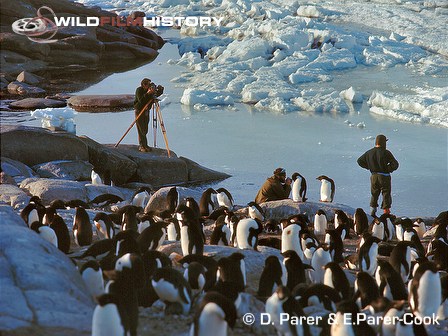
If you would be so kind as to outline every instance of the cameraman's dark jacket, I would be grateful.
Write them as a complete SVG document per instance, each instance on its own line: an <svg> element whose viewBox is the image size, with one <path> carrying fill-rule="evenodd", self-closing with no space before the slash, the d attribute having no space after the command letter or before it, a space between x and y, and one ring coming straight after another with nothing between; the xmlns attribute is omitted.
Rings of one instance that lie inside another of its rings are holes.
<svg viewBox="0 0 448 336"><path fill-rule="evenodd" d="M159 96L163 93L163 89L159 86L154 94L151 94L147 93L145 89L141 86L136 89L136 90L134 102L134 108L139 111L152 99L153 99Z"/></svg>
<svg viewBox="0 0 448 336"><path fill-rule="evenodd" d="M388 174L398 169L399 165L398 161L394 157L391 152L384 148L380 147L374 147L363 154L357 161L359 165L363 168L370 170L371 173L375 173Z"/></svg>

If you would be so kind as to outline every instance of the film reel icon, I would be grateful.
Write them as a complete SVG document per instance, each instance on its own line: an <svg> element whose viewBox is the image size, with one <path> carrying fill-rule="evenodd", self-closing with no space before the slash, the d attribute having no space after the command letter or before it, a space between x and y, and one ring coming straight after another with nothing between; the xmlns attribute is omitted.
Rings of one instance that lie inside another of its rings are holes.
<svg viewBox="0 0 448 336"><path fill-rule="evenodd" d="M46 6L41 6L37 11L37 17L31 18L23 18L16 21L12 24L12 30L18 34L27 36L30 40L34 42L45 43L49 43L56 42L56 39L50 39L57 33L58 27L53 21L43 16L41 10L46 10L54 17L56 16L53 10ZM49 34L46 36L42 35Z"/></svg>

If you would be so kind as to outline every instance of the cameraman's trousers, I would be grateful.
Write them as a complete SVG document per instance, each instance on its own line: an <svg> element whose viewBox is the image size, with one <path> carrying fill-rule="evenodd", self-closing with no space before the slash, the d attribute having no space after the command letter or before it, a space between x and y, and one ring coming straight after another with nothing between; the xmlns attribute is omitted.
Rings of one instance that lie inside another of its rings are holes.
<svg viewBox="0 0 448 336"><path fill-rule="evenodd" d="M150 108L149 108L137 119L136 123L138 136L139 145L142 147L146 148L148 147L147 138L148 129L149 117ZM136 110L135 110L135 117L139 116L137 115L142 111Z"/></svg>

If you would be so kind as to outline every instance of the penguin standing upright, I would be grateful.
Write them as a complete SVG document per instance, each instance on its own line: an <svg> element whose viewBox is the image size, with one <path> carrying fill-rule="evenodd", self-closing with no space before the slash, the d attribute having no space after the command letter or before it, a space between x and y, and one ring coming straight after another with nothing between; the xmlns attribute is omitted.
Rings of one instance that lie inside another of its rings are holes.
<svg viewBox="0 0 448 336"><path fill-rule="evenodd" d="M103 182L99 174L92 169L91 176L91 183L94 185L103 185Z"/></svg>
<svg viewBox="0 0 448 336"><path fill-rule="evenodd" d="M138 318L138 290L144 287L144 266L141 258L138 254L128 253L121 257L116 261L114 275L115 273L114 285L110 292L117 297L118 308L125 333L129 332L131 336L137 336Z"/></svg>
<svg viewBox="0 0 448 336"><path fill-rule="evenodd" d="M234 303L225 296L217 292L208 292L202 299L190 330L190 336L207 336L211 335L220 336L227 336L227 327L233 328L237 318L237 312Z"/></svg>
<svg viewBox="0 0 448 336"><path fill-rule="evenodd" d="M327 247L320 246L322 247L317 248L312 257L311 261L311 265L314 270L310 274L311 279L313 283L323 283L324 281L325 269L325 265L333 261L332 260L330 253Z"/></svg>
<svg viewBox="0 0 448 336"><path fill-rule="evenodd" d="M103 294L104 294L104 286L103 275L102 270L99 264L96 260L89 260L81 266L80 271L82 277L92 297L95 298Z"/></svg>
<svg viewBox="0 0 448 336"><path fill-rule="evenodd" d="M306 195L307 190L307 186L305 178L297 172L295 172L291 177L293 181L292 190L292 195L293 201L297 202L302 201L300 202L304 202L307 200Z"/></svg>
<svg viewBox="0 0 448 336"><path fill-rule="evenodd" d="M194 214L193 210L185 205L186 204L182 204L177 208L176 213L177 219L181 228L181 245L183 256L186 256L190 254L197 254L202 255L203 253L204 245L203 234L199 220Z"/></svg>
<svg viewBox="0 0 448 336"><path fill-rule="evenodd" d="M228 257L222 257L218 262L218 268L217 275L218 283L230 282L234 284L238 292L244 292L245 288L247 284L246 272L246 268L244 259L244 255L238 252L236 252Z"/></svg>
<svg viewBox="0 0 448 336"><path fill-rule="evenodd" d="M364 232L368 230L368 220L367 215L362 208L358 208L355 210L354 219L354 231L355 231L357 235L361 235Z"/></svg>
<svg viewBox="0 0 448 336"><path fill-rule="evenodd" d="M372 302L380 297L379 289L377 284L375 280L372 276L365 272L357 272L356 277L354 288L354 295L353 299L355 300L359 308L364 308Z"/></svg>
<svg viewBox="0 0 448 336"><path fill-rule="evenodd" d="M414 227L420 239L422 239L423 238L425 233L426 233L426 227L424 222L423 219L419 218L417 218L413 224Z"/></svg>
<svg viewBox="0 0 448 336"><path fill-rule="evenodd" d="M328 227L327 226L327 218L325 212L321 209L319 209L316 214L314 218L314 233L317 235L325 235L325 233Z"/></svg>
<svg viewBox="0 0 448 336"><path fill-rule="evenodd" d="M150 198L150 194L146 188L139 188L141 189L137 190L132 198L132 205L145 209L146 206Z"/></svg>
<svg viewBox="0 0 448 336"><path fill-rule="evenodd" d="M76 212L74 217L73 232L76 244L80 246L84 246L92 244L93 232L92 227L89 216L86 211L83 207L76 207Z"/></svg>
<svg viewBox="0 0 448 336"><path fill-rule="evenodd" d="M375 276L379 289L380 295L391 300L406 300L408 295L406 288L400 274L394 269L390 263L384 260L378 260L378 265Z"/></svg>
<svg viewBox="0 0 448 336"><path fill-rule="evenodd" d="M201 263L197 262L191 262L185 270L183 275L189 284L191 289L194 296L202 292L204 288L206 280L205 274L207 270Z"/></svg>
<svg viewBox="0 0 448 336"><path fill-rule="evenodd" d="M296 285L302 283L306 283L306 273L305 273L307 269L314 269L308 265L303 263L301 259L294 250L289 250L281 253L284 257L283 263L285 267L287 276L287 281L286 286L292 291Z"/></svg>
<svg viewBox="0 0 448 336"><path fill-rule="evenodd" d="M272 295L266 302L266 313L270 315L270 320L277 330L278 334L287 335L309 336L310 332L308 324L304 323L291 323L293 317L300 318L306 316L301 305L291 296L291 292L286 286L279 286L276 291ZM288 324L281 320L281 316L285 316L285 315L289 316Z"/></svg>
<svg viewBox="0 0 448 336"><path fill-rule="evenodd" d="M97 230L97 235L103 238L113 239L111 238L113 238L115 234L115 230L113 222L107 214L103 212L98 212L95 216L93 220L96 228Z"/></svg>
<svg viewBox="0 0 448 336"><path fill-rule="evenodd" d="M199 205L200 211L200 215L206 217L210 215L213 211L213 210L217 208L217 203L216 196L217 192L212 188L207 188L203 193L200 200Z"/></svg>
<svg viewBox="0 0 448 336"><path fill-rule="evenodd" d="M320 180L321 184L320 193L320 201L323 202L333 202L335 191L335 185L334 181L330 178L324 175L319 176L315 179Z"/></svg>
<svg viewBox="0 0 448 336"><path fill-rule="evenodd" d="M192 262L198 262L206 268L204 290L207 291L214 286L217 280L218 263L213 257L201 255L195 255L191 254L179 260L179 263L186 267L186 265Z"/></svg>
<svg viewBox="0 0 448 336"><path fill-rule="evenodd" d="M409 303L414 314L418 317L422 318L427 316L432 317L436 315L442 300L442 294L441 283L437 268L435 264L431 262L426 262L418 267L410 284L409 297Z"/></svg>
<svg viewBox="0 0 448 336"><path fill-rule="evenodd" d="M259 286L257 294L259 297L264 298L271 296L276 289L278 287L282 285L286 286L287 282L287 276L285 268L276 256L272 255L266 258L264 267L259 280Z"/></svg>
<svg viewBox="0 0 448 336"><path fill-rule="evenodd" d="M332 257L333 261L339 263L344 261L343 254L343 243L340 232L337 230L333 229L331 230L327 230L325 237L325 243L328 244L330 253Z"/></svg>
<svg viewBox="0 0 448 336"><path fill-rule="evenodd" d="M353 301L349 300L345 300L338 303L337 307L337 311L335 315L333 323L331 325L331 335L334 336L350 335L355 336L375 336L376 334L374 330L368 325L366 321L358 321L359 309ZM349 323L346 321L350 321Z"/></svg>
<svg viewBox="0 0 448 336"><path fill-rule="evenodd" d="M159 221L145 229L143 231L137 238L137 243L142 253L148 250L156 250L162 245L165 240L167 233L167 228L166 230L167 222Z"/></svg>
<svg viewBox="0 0 448 336"><path fill-rule="evenodd" d="M236 234L237 238L238 248L243 249L252 249L257 250L258 240L258 235L263 232L263 227L261 222L256 219L246 218L240 220L237 226L237 230Z"/></svg>
<svg viewBox="0 0 448 336"><path fill-rule="evenodd" d="M46 212L45 206L42 204L41 200L38 196L34 196L30 198L29 202L22 210L20 214L21 217L30 227L33 222L42 222L44 216Z"/></svg>
<svg viewBox="0 0 448 336"><path fill-rule="evenodd" d="M92 322L92 336L123 336L125 332L121 320L120 315L118 311L117 304L117 300L115 296L111 294L103 294L97 298L98 303L93 313Z"/></svg>
<svg viewBox="0 0 448 336"><path fill-rule="evenodd" d="M229 246L231 235L231 233L229 228L226 223L223 223L215 225L215 227L212 233L210 240L210 245L216 245Z"/></svg>
<svg viewBox="0 0 448 336"><path fill-rule="evenodd" d="M131 230L137 232L138 232L137 208L135 207L127 207L124 212L123 214L122 221L122 231Z"/></svg>
<svg viewBox="0 0 448 336"><path fill-rule="evenodd" d="M172 241L178 241L180 240L181 232L180 226L178 221L177 218L171 218L166 221L168 221L167 230L167 240Z"/></svg>
<svg viewBox="0 0 448 336"><path fill-rule="evenodd" d="M57 237L57 245L58 249L67 254L69 252L70 248L70 243L71 243L69 230L63 218L58 215L55 215L52 220L49 226L55 233Z"/></svg>
<svg viewBox="0 0 448 336"><path fill-rule="evenodd" d="M289 251L287 250L292 250L296 252L300 259L304 258L301 241L300 234L301 236L302 227L297 224L291 224L283 229L282 236L281 241L282 239L282 252Z"/></svg>
<svg viewBox="0 0 448 336"><path fill-rule="evenodd" d="M328 286L333 288L337 290L340 294L343 299L349 299L350 291L350 284L344 271L339 265L338 263L333 262L329 262L324 266L325 270L323 283Z"/></svg>
<svg viewBox="0 0 448 336"><path fill-rule="evenodd" d="M411 248L409 243L407 242L400 241L392 250L391 254L389 259L392 266L400 275L404 283L408 281L410 273L411 267Z"/></svg>
<svg viewBox="0 0 448 336"><path fill-rule="evenodd" d="M378 245L380 241L377 237L372 237L367 238L364 244L360 247L358 255L359 269L362 271L366 272L370 275L373 276L377 267Z"/></svg>

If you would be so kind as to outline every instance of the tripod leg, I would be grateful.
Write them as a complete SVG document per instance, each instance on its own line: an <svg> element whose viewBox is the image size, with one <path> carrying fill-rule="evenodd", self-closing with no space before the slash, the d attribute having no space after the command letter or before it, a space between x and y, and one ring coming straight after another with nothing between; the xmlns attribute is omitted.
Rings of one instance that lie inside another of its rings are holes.
<svg viewBox="0 0 448 336"><path fill-rule="evenodd" d="M170 151L168 143L167 134L166 136L166 131L162 116L160 109L160 107L157 103L157 113L158 115L161 128L165 143L167 151L168 157L170 157Z"/></svg>
<svg viewBox="0 0 448 336"><path fill-rule="evenodd" d="M153 138L154 148L158 147L157 146L157 112L155 104L154 103L152 110L152 114L153 132Z"/></svg>

